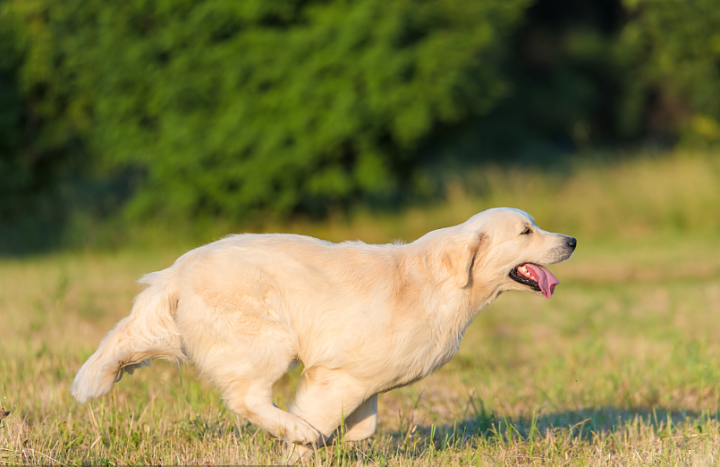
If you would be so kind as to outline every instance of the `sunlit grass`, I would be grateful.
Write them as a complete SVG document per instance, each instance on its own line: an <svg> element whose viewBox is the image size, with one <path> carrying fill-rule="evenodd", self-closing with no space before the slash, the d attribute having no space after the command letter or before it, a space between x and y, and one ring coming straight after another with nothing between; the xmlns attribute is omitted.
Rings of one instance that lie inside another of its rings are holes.
<svg viewBox="0 0 720 467"><path fill-rule="evenodd" d="M411 240L426 230L455 223L490 204L514 205L532 212L541 226L577 235L580 244L574 259L552 268L561 282L552 300L521 293L508 293L477 317L466 333L459 355L436 374L412 386L381 395L379 432L368 441L335 446L319 452L309 461L321 465L536 465L716 465L720 456L720 247L717 224L718 178L703 181L715 163L711 158L689 159L678 156L654 165L640 161L563 179L557 192L551 179L538 177L534 191L509 189L537 176L530 174L505 174L516 183L473 198L465 188L448 204L410 212L396 218L358 217L350 222L284 226L334 240L357 238L378 243L400 237ZM129 313L137 277L168 266L189 244L153 249L127 249L114 252L75 252L0 262L0 406L12 413L0 423L0 463L75 464L268 464L282 461L282 445L226 411L215 388L195 375L193 369L160 362L123 379L108 396L81 406L72 399L69 388L75 373L115 322ZM275 399L279 406L286 403L298 378L297 370L276 384ZM582 194L581 184L606 183L610 178L616 182L596 196ZM661 206L678 209L687 202L687 218L679 224ZM650 194L643 192L654 183L669 192ZM634 201L626 201L633 190L631 180L638 180ZM613 206L620 211L616 218L606 213Z"/></svg>
<svg viewBox="0 0 720 467"><path fill-rule="evenodd" d="M519 293L505 295L478 317L467 332L459 355L438 373L420 383L381 396L380 432L371 440L320 452L322 462L402 465L445 464L562 464L569 458L574 464L643 465L649 462L711 464L720 453L720 424L718 420L720 353L720 243L697 238L692 241L665 241L667 255L655 249L654 241L636 243L631 256L623 247L585 245L569 263L553 267L562 282L552 300ZM121 381L111 395L82 406L73 400L68 390L75 372L110 327L128 311L135 290L134 278L170 263L173 252L153 255L66 254L28 261L10 261L0 265L2 340L0 344L0 401L11 413L0 430L1 460L10 463L105 463L114 464L261 463L280 462L283 446L227 412L214 388L195 376L192 369L160 362ZM279 382L275 396L279 404L286 402L296 381L296 374ZM683 260L678 262L672 252L685 251ZM603 274L593 274L601 257ZM704 264L705 269L692 269L691 264Z"/></svg>

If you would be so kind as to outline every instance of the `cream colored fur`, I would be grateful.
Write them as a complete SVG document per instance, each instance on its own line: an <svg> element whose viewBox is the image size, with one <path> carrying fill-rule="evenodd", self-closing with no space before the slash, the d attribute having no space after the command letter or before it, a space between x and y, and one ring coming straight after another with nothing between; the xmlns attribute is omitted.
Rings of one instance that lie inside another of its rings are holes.
<svg viewBox="0 0 720 467"><path fill-rule="evenodd" d="M71 390L80 403L108 392L120 376L155 358L184 359L187 354L199 370L218 386L229 409L263 428L272 435L302 446L325 444L345 419L348 441L371 437L376 428L378 394L420 380L450 360L457 352L463 333L474 316L506 290L532 290L508 277L509 272L521 263L552 264L569 258L575 245L569 246L567 236L541 231L524 211L500 207L477 214L463 224L434 231L409 244L368 245L360 242L332 243L305 236L280 234L237 234L188 252L167 269L146 276L140 281L150 286L137 297L131 315L121 321L79 371ZM297 360L305 366L295 401L286 412L272 405L271 387Z"/></svg>

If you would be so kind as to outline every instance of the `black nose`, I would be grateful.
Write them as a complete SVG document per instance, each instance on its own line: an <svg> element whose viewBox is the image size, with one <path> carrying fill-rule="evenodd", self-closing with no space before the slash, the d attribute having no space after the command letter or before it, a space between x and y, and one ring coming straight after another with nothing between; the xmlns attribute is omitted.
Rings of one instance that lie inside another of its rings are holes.
<svg viewBox="0 0 720 467"><path fill-rule="evenodd" d="M569 247L574 250L575 249L577 244L577 240L576 239L572 237L568 237L567 241L566 242Z"/></svg>

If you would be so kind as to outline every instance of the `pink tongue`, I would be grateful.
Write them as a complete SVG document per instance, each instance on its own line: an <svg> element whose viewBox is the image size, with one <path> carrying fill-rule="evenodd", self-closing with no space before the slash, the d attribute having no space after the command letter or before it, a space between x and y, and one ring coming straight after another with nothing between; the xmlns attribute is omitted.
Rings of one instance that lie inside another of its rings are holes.
<svg viewBox="0 0 720 467"><path fill-rule="evenodd" d="M523 265L531 272L533 276L537 278L538 283L544 295L548 299L552 297L555 286L560 283L558 280L550 271L543 267L528 263Z"/></svg>

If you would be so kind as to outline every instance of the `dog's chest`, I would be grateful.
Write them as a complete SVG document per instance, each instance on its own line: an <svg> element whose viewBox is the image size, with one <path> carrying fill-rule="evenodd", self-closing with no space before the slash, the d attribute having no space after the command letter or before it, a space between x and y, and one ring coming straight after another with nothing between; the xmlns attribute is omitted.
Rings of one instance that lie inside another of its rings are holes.
<svg viewBox="0 0 720 467"><path fill-rule="evenodd" d="M427 374L431 373L451 360L458 352L462 336L462 332L450 332L438 333L430 340L433 344L427 355Z"/></svg>
<svg viewBox="0 0 720 467"><path fill-rule="evenodd" d="M407 385L426 377L452 359L458 351L462 333L449 333L427 332L415 336L415 339L406 339L403 348L396 349L396 359L393 368L393 373L388 375L387 390Z"/></svg>

